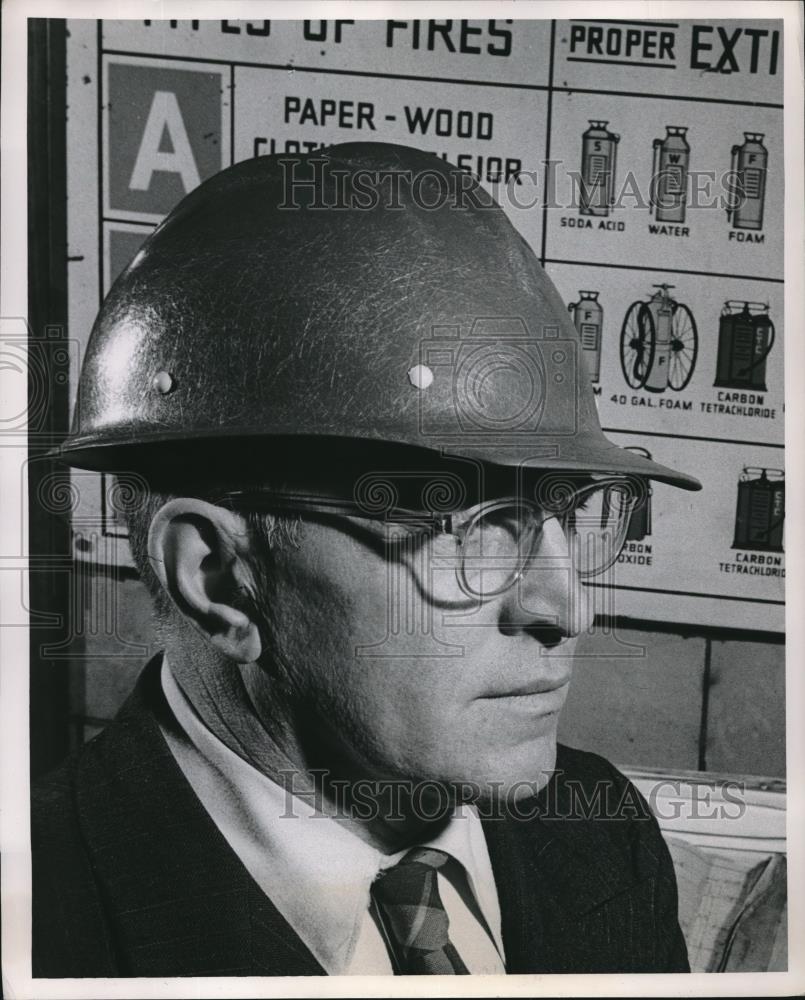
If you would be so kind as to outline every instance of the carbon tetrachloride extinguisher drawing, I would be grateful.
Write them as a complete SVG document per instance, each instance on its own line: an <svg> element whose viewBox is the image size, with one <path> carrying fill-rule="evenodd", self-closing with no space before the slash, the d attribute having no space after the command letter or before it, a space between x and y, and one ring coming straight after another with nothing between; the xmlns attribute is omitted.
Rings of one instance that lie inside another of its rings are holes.
<svg viewBox="0 0 805 1000"><path fill-rule="evenodd" d="M657 221L682 223L685 219L688 188L688 173L690 153L690 147L686 139L687 127L675 126L666 126L666 135L664 139L656 138L653 143L653 158L650 191L651 209Z"/></svg>
<svg viewBox="0 0 805 1000"><path fill-rule="evenodd" d="M651 506L652 488L648 486L646 495L635 509L631 512L625 541L641 541L651 534ZM627 446L626 449L651 460L652 456L648 450L639 446Z"/></svg>
<svg viewBox="0 0 805 1000"><path fill-rule="evenodd" d="M608 121L598 120L589 120L590 127L583 133L580 196L580 211L581 215L608 216L614 201L614 192L617 146L620 136L607 130Z"/></svg>
<svg viewBox="0 0 805 1000"><path fill-rule="evenodd" d="M628 307L621 330L620 353L622 373L628 385L635 389L644 388L649 391L659 393L669 388L681 392L688 384L693 374L698 356L698 331L692 312L687 305L674 299L669 293L673 285L662 284L653 286L657 291L646 301L637 300Z"/></svg>
<svg viewBox="0 0 805 1000"><path fill-rule="evenodd" d="M764 133L744 132L744 143L733 145L731 153L730 202L726 212L734 229L760 230L763 226L764 207L768 161L768 151L763 144Z"/></svg>
<svg viewBox="0 0 805 1000"><path fill-rule="evenodd" d="M733 548L772 552L784 552L783 541L785 510L785 492L784 471L779 469L744 467L739 480Z"/></svg>
<svg viewBox="0 0 805 1000"><path fill-rule="evenodd" d="M775 328L769 314L768 304L738 300L727 300L720 316L716 379L713 386L718 387L767 391L766 378L766 360L774 344Z"/></svg>
<svg viewBox="0 0 805 1000"><path fill-rule="evenodd" d="M580 338L581 344L590 374L591 382L595 383L599 381L600 373L603 319L603 309L598 301L599 291L579 290L580 300L569 304L568 309L572 314L575 326Z"/></svg>

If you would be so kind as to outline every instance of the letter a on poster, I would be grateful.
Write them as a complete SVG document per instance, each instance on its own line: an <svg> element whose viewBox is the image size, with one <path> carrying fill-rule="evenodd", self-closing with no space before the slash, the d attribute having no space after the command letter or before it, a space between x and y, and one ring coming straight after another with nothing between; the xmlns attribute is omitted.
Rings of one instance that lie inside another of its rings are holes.
<svg viewBox="0 0 805 1000"><path fill-rule="evenodd" d="M157 91L154 95L129 186L133 190L148 190L153 174L159 171L180 174L186 194L200 183L199 173L176 96L173 92ZM169 152L162 149L166 136L173 148Z"/></svg>

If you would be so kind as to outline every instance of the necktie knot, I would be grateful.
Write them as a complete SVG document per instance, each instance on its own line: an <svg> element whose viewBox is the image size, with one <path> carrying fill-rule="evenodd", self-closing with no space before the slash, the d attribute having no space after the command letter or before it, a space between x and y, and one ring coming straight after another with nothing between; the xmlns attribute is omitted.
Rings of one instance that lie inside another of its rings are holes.
<svg viewBox="0 0 805 1000"><path fill-rule="evenodd" d="M404 974L466 974L467 970L449 938L449 921L439 894L437 872L448 862L448 854L431 848L415 848L407 853L397 864L381 873L371 888L388 940L388 944L398 972Z"/></svg>

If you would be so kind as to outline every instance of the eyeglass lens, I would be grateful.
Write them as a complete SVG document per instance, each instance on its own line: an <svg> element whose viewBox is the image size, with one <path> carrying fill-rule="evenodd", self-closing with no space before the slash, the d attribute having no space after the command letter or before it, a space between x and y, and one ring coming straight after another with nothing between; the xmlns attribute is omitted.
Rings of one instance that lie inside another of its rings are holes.
<svg viewBox="0 0 805 1000"><path fill-rule="evenodd" d="M492 596L507 589L523 571L527 563L539 564L539 539L544 521L550 517L556 517L564 530L569 556L578 575L583 579L600 574L615 562L622 549L636 500L634 492L625 486L610 483L589 487L564 503L546 511L535 505L519 503L485 509L470 522L461 545L463 559L460 574L461 587L476 596Z"/></svg>

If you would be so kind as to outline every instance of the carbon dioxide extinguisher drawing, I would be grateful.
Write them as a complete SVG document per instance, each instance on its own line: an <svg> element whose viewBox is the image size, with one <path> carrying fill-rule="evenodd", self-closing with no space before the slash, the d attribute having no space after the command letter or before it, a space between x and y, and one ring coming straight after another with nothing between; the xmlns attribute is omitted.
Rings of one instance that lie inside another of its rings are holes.
<svg viewBox="0 0 805 1000"><path fill-rule="evenodd" d="M639 542L651 534L652 514L651 510L652 496L652 487L648 486L646 495L642 502L631 512L625 540ZM648 450L639 446L626 446L626 450L633 452L651 460L652 456Z"/></svg>
<svg viewBox="0 0 805 1000"><path fill-rule="evenodd" d="M768 151L763 144L764 133L744 132L744 143L733 145L731 153L730 192L730 203L727 209L728 218L735 229L760 230L763 226L764 209L768 163Z"/></svg>
<svg viewBox="0 0 805 1000"><path fill-rule="evenodd" d="M592 383L598 383L600 376L603 320L603 308L598 301L599 291L579 290L579 302L570 303L568 309L572 314L575 326L579 336Z"/></svg>
<svg viewBox="0 0 805 1000"><path fill-rule="evenodd" d="M688 188L688 174L690 154L690 147L686 139L687 127L675 126L666 126L666 135L664 139L658 138L653 141L653 158L650 191L651 209L657 221L683 223L685 219Z"/></svg>
<svg viewBox="0 0 805 1000"><path fill-rule="evenodd" d="M679 392L688 385L693 374L698 356L698 331L692 312L687 305L674 299L669 293L674 286L666 284L652 286L658 290L646 301L637 300L629 306L622 325L620 343L620 357L623 376L630 387L660 393L669 388Z"/></svg>
<svg viewBox="0 0 805 1000"><path fill-rule="evenodd" d="M767 391L766 378L766 360L774 344L775 336L775 327L770 317L768 304L738 300L727 300L724 305L719 322L719 332L715 387Z"/></svg>
<svg viewBox="0 0 805 1000"><path fill-rule="evenodd" d="M744 467L739 479L733 548L772 552L783 552L783 541L785 510L785 490L784 471L780 469Z"/></svg>
<svg viewBox="0 0 805 1000"><path fill-rule="evenodd" d="M598 120L589 120L590 127L583 133L580 193L580 211L581 215L608 216L615 199L614 188L616 171L617 149L620 136L607 130L608 121Z"/></svg>

